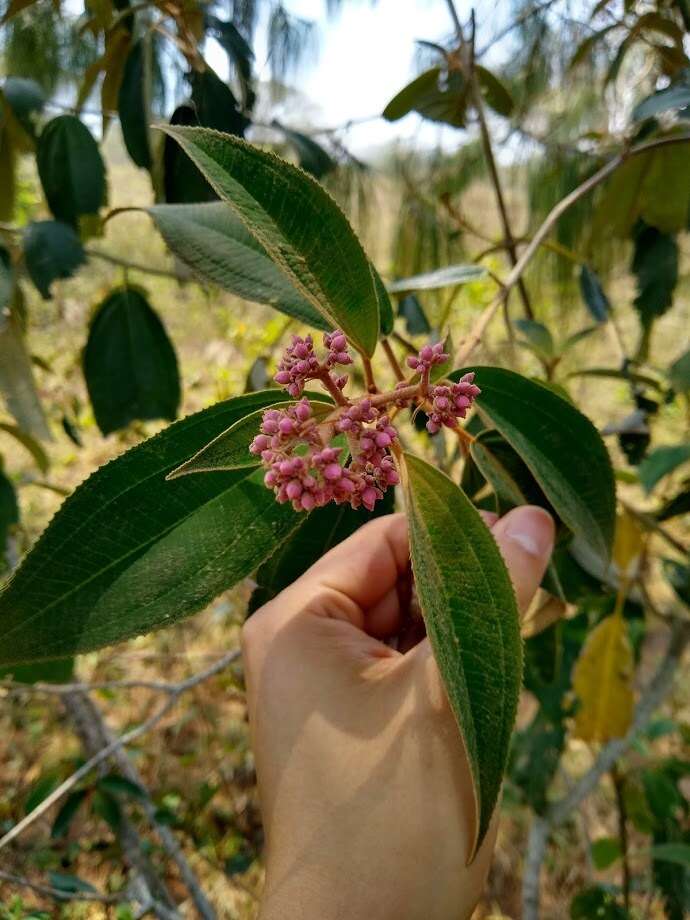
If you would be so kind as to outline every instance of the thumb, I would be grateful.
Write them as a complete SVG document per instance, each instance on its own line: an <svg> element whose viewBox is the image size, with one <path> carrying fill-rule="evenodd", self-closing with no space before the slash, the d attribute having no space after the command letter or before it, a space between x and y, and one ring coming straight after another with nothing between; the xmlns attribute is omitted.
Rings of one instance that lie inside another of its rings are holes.
<svg viewBox="0 0 690 920"><path fill-rule="evenodd" d="M522 614L527 609L543 577L553 549L555 530L554 521L548 512L537 506L521 506L510 511L493 526L492 533L499 547L511 577L517 598L518 605Z"/></svg>

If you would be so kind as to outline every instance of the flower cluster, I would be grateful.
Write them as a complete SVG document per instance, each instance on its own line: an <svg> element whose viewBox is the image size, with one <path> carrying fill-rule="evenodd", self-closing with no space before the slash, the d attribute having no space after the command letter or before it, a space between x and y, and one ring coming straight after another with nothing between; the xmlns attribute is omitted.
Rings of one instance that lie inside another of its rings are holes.
<svg viewBox="0 0 690 920"><path fill-rule="evenodd" d="M331 501L371 510L389 487L398 483L399 478L391 451L397 451L398 434L385 407L404 407L414 403L425 406L429 412L428 430L435 434L443 425L456 428L458 418L464 418L479 390L474 384L474 374L468 373L457 383L429 384L430 369L449 360L440 343L424 346L417 355L408 358L408 366L421 378L416 385L404 380L390 393L363 396L354 402L342 393L348 377L332 372L334 368L352 363L344 332L338 330L324 335L325 357L321 361L315 352L313 338L294 336L281 361L275 379L294 398L300 397L308 380L319 380L337 403L326 416L315 416L312 405L306 397L285 408L271 408L264 412L260 430L250 446L251 453L260 457L265 470L264 483L274 491L279 502L290 502L295 510L310 511Z"/></svg>
<svg viewBox="0 0 690 920"><path fill-rule="evenodd" d="M304 338L295 335L290 346L286 349L274 379L278 383L285 388L290 395L296 398L300 396L307 380L322 378L335 364L344 365L352 363L352 358L349 353L347 339L340 329L324 335L324 345L329 350L324 361L320 362L314 351L313 337L309 334ZM342 390L348 379L346 374L334 379L335 385Z"/></svg>
<svg viewBox="0 0 690 920"><path fill-rule="evenodd" d="M448 384L439 384L431 387L428 393L428 398L431 404L431 410L426 426L428 431L433 434L438 432L444 426L456 428L458 418L465 418L468 410L476 396L482 391L474 383L475 373L469 372L462 377L457 383Z"/></svg>
<svg viewBox="0 0 690 920"><path fill-rule="evenodd" d="M399 482L393 459L386 451L398 435L386 415L382 416L369 405L353 405L335 425L327 421L320 424L314 417L309 400L303 399L286 409L266 409L261 424L261 430L248 447L252 454L260 457L266 471L263 482L274 491L279 502L291 502L295 511L310 511L334 500L338 505L348 501L354 509L364 505L370 512L388 487ZM337 430L346 432L352 460L348 466L341 463L342 447L333 447L325 443ZM367 426L364 422L375 422Z"/></svg>
<svg viewBox="0 0 690 920"><path fill-rule="evenodd" d="M407 358L407 363L410 368L421 375L428 375L431 367L445 363L449 358L448 354L444 352L444 344L439 342L433 345L425 345L416 356L412 355Z"/></svg>

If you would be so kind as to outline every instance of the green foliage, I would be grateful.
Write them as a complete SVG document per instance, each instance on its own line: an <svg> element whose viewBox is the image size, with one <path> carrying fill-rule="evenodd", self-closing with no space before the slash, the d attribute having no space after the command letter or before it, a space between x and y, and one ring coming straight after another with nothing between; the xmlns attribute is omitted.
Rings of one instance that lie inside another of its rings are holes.
<svg viewBox="0 0 690 920"><path fill-rule="evenodd" d="M76 232L69 224L58 221L40 221L30 223L24 233L23 240L24 256L27 270L32 281L43 298L48 300L51 296L51 287L54 281L71 277L79 267L86 262L86 255Z"/></svg>
<svg viewBox="0 0 690 920"><path fill-rule="evenodd" d="M611 311L611 305L600 280L596 274L587 264L583 264L581 269L580 278L580 287L583 299L592 316L596 322L601 323L606 322Z"/></svg>
<svg viewBox="0 0 690 920"><path fill-rule="evenodd" d="M395 294L403 294L415 291L431 290L464 284L479 279L485 275L485 270L479 266L469 265L453 265L430 272L398 280L388 285L388 290Z"/></svg>
<svg viewBox="0 0 690 920"><path fill-rule="evenodd" d="M396 95L385 108L381 116L389 121L396 121L413 111L429 120L448 124L460 128L465 126L469 94L467 83L459 71L455 70L449 73L441 67L434 67L422 73Z"/></svg>
<svg viewBox="0 0 690 920"><path fill-rule="evenodd" d="M643 330L647 334L655 320L664 314L672 305L674 292L678 278L678 246L674 237L662 232L651 226L640 225L635 232L635 246L631 269L637 279L637 295L634 301L634 306L638 313Z"/></svg>
<svg viewBox="0 0 690 920"><path fill-rule="evenodd" d="M146 96L145 64L146 46L144 40L138 40L131 46L124 67L118 95L118 110L123 138L128 154L137 166L147 169L152 167L152 160L148 124L149 120L148 103Z"/></svg>
<svg viewBox="0 0 690 920"><path fill-rule="evenodd" d="M180 385L176 355L161 321L150 305L143 290L130 286L113 289L98 307L92 319L83 358L84 375L97 423L104 436L136 420L162 419L173 420L177 415L180 399Z"/></svg>
<svg viewBox="0 0 690 920"><path fill-rule="evenodd" d="M690 443L660 447L650 452L639 466L638 473L641 482L646 492L650 493L661 479L668 475L682 465L690 461Z"/></svg>
<svg viewBox="0 0 690 920"><path fill-rule="evenodd" d="M62 115L50 121L42 130L38 142L36 155L39 174L46 198L54 217L59 221L76 226L80 217L97 214L106 197L105 168L97 145L89 131L76 116Z"/></svg>
<svg viewBox="0 0 690 920"><path fill-rule="evenodd" d="M191 416L128 451L93 474L71 495L0 596L0 660L2 664L62 656L99 647L170 623L201 608L217 594L257 568L302 520L290 508L279 506L257 476L246 470L202 476L187 476L171 484L165 477L198 449L249 412L281 399L275 390L236 398ZM245 540L250 525L256 540Z"/></svg>
<svg viewBox="0 0 690 920"><path fill-rule="evenodd" d="M412 564L419 598L427 630L467 751L474 784L477 820L470 858L485 836L497 801L508 754L508 745L515 717L521 677L521 647L518 616L513 589L501 555L475 508L457 486L439 471L418 458L406 454L404 472ZM463 565L458 568L457 559L463 559Z"/></svg>
<svg viewBox="0 0 690 920"><path fill-rule="evenodd" d="M254 411L236 422L169 475L167 479L174 479L180 476L196 473L249 468L257 468L260 464L260 459L249 452L248 447L259 429L264 408ZM318 417L327 415L333 408L333 402L320 394L309 394L310 401L314 414ZM282 404L278 402L275 406L270 408L277 408Z"/></svg>
<svg viewBox="0 0 690 920"><path fill-rule="evenodd" d="M329 328L329 323L295 287L269 257L262 245L249 233L242 222L224 202L181 205L156 205L148 210L170 249L177 257L190 266L201 280L211 282L245 300L267 304L314 327L322 329Z"/></svg>
<svg viewBox="0 0 690 920"><path fill-rule="evenodd" d="M476 370L483 391L477 401L479 412L494 426L521 457L563 521L578 539L588 545L604 559L608 558L613 537L615 513L615 487L610 459L599 434L590 421L569 402L547 388L505 369L479 366ZM450 376L457 380L465 371L458 370Z"/></svg>
<svg viewBox="0 0 690 920"><path fill-rule="evenodd" d="M221 197L229 203L274 261L290 278L298 290L335 327L341 327L351 340L367 354L371 354L376 344L379 326L379 306L371 270L360 244L343 215L321 186L305 173L268 153L233 138L205 130L166 127L166 132L178 141ZM300 202L299 214L285 205L297 196Z"/></svg>

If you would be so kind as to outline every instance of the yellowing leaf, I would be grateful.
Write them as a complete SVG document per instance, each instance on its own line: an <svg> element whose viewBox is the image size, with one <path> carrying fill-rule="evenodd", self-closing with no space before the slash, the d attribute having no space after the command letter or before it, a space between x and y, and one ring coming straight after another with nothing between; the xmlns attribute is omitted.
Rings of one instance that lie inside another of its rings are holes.
<svg viewBox="0 0 690 920"><path fill-rule="evenodd" d="M615 613L598 624L588 637L573 670L573 687L579 703L575 718L575 737L591 742L604 742L624 736L631 725L633 710L633 691L632 687L633 655L625 621L620 613Z"/></svg>
<svg viewBox="0 0 690 920"><path fill-rule="evenodd" d="M639 568L644 548L645 535L637 520L628 511L624 509L617 514L612 557L613 562L616 567L621 578L629 579L635 576Z"/></svg>

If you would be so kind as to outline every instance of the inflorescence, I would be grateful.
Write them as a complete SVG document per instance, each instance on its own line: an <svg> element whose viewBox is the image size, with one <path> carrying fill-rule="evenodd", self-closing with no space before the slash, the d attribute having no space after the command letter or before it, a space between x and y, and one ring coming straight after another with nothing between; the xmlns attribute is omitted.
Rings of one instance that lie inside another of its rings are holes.
<svg viewBox="0 0 690 920"><path fill-rule="evenodd" d="M458 419L464 417L480 390L474 383L474 373L467 373L456 383L430 384L431 368L449 361L441 343L423 346L419 354L408 358L408 365L414 372L412 382L401 382L394 391L350 399L343 392L349 378L333 369L353 363L345 335L339 330L324 335L325 356L321 361L315 351L312 336L295 336L284 354L274 379L298 402L285 408L272 408L264 411L260 431L250 445L251 453L260 457L266 472L264 479L266 486L273 489L279 502L291 502L294 509L308 511L333 501L371 510L390 485L398 484L399 478L391 451L397 450L398 434L386 411L386 407L423 406L430 416L426 427L433 435L444 426L456 428ZM316 415L308 398L302 396L305 385L310 380L318 380L337 403L326 417Z"/></svg>

